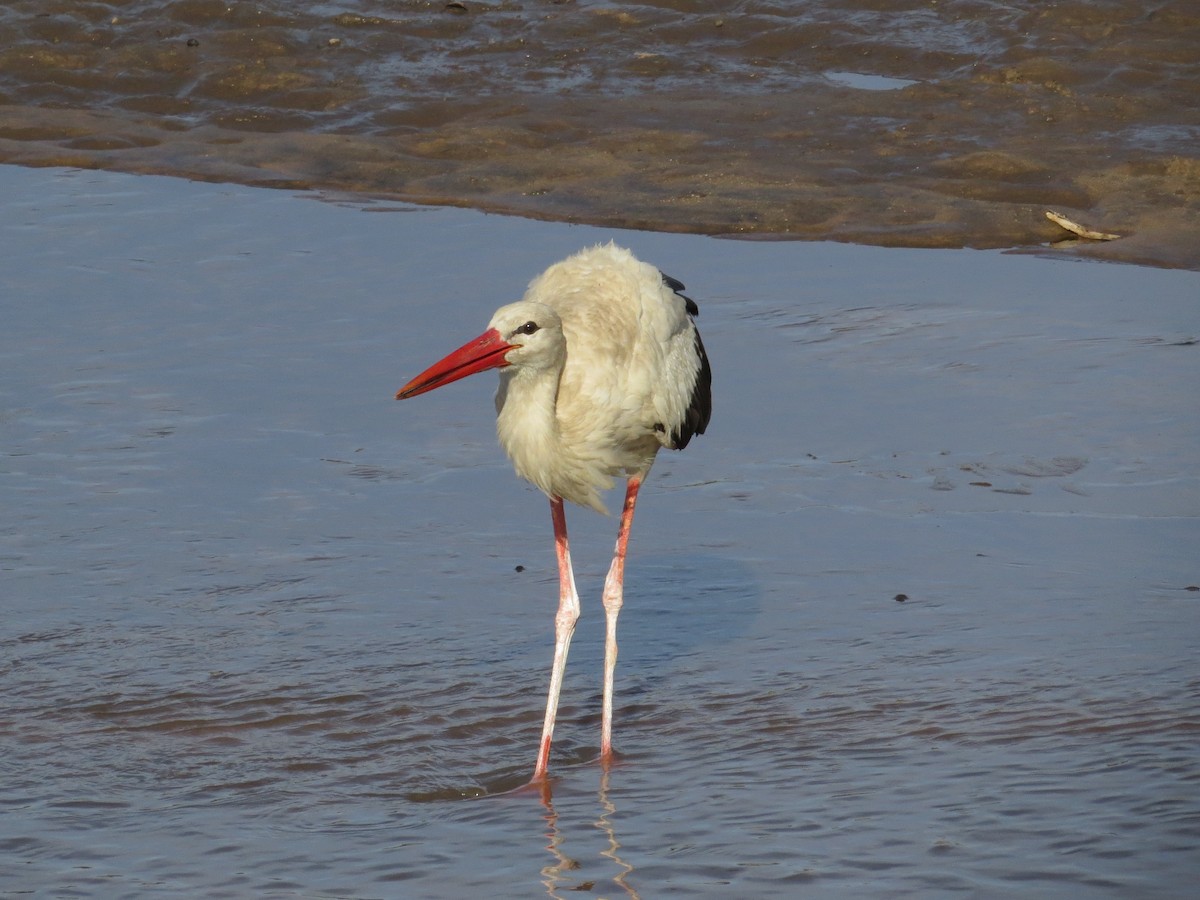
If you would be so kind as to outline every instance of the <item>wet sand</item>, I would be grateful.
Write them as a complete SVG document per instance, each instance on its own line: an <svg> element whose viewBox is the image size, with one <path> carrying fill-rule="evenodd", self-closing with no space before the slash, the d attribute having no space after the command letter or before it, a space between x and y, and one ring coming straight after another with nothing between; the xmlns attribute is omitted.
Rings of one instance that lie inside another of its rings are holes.
<svg viewBox="0 0 1200 900"><path fill-rule="evenodd" d="M1193 889L1200 808L1200 692L1194 658L1200 631L1200 486L1198 273L980 251L886 249L817 242L741 242L565 225L439 209L100 172L0 167L4 327L0 332L0 568L6 613L0 620L0 894L78 895L531 897L1039 896L1179 898ZM391 396L408 377L469 335L546 264L585 244L616 237L688 284L715 370L713 427L682 454L663 455L643 492L631 550L617 683L616 767L597 766L602 583L615 522L569 510L584 610L567 675L550 804L517 792L532 767L550 656L556 585L546 500L513 477L492 433L492 380L483 376L400 405Z"/></svg>
<svg viewBox="0 0 1200 900"><path fill-rule="evenodd" d="M1200 14L1185 2L984 3L979 0L887 4L842 0L787 5L721 0L695 15L691 4L586 2L514 3L375 2L223 4L200 1L91 5L22 1L0 12L0 162L106 168L280 187L315 187L621 228L921 247L1038 247L1070 236L1043 216L1049 208L1122 240L1069 242L1057 252L1168 267L1200 268Z"/></svg>

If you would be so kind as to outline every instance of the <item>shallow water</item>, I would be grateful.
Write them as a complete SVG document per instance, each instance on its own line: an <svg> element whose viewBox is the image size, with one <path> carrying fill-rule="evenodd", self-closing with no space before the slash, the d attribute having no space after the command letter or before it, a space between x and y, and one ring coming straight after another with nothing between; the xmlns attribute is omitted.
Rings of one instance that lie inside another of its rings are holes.
<svg viewBox="0 0 1200 900"><path fill-rule="evenodd" d="M1200 10L1185 0L1145 3L1140 0L888 0L710 0L706 5L670 0L386 0L260 0L254 3L136 0L97 3L15 0L0 7L0 161L104 168L260 184L347 190L576 222L657 230L765 235L909 246L1011 247L1070 237L1043 214L1053 208L1121 241L1075 242L1069 253L1200 269L1200 55Z"/></svg>
<svg viewBox="0 0 1200 900"><path fill-rule="evenodd" d="M759 244L556 225L451 210L343 202L255 189L101 173L0 167L4 328L0 335L0 554L5 614L0 624L0 892L56 896L668 896L1186 896L1194 883L1200 834L1200 591L1200 440L1194 387L1200 370L1200 274L982 252L885 250L830 244ZM715 417L708 435L656 465L635 522L617 676L616 767L599 768L600 587L616 525L584 510L568 512L584 609L568 671L548 805L519 789L533 765L550 653L556 576L545 499L514 478L493 437L490 376L397 405L391 395L414 373L474 333L542 267L580 246L614 236L689 285L715 371Z"/></svg>

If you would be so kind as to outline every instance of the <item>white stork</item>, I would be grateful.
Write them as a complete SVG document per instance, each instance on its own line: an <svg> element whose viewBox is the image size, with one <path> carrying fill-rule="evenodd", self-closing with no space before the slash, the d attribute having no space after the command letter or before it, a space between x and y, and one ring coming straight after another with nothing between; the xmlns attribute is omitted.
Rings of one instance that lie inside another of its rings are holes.
<svg viewBox="0 0 1200 900"><path fill-rule="evenodd" d="M531 282L523 299L496 310L486 331L417 376L395 395L404 400L489 368L501 369L496 400L498 437L517 473L549 496L559 569L560 597L555 622L555 650L544 724L533 781L544 785L559 698L569 646L580 611L570 558L563 499L606 513L599 491L612 488L614 475L628 478L613 560L603 590L606 625L601 747L601 762L611 761L611 730L617 618L622 604L626 548L638 492L660 448L681 449L708 425L711 409L711 371L702 341L693 321L699 310L682 292L684 285L611 243L586 249L556 264Z"/></svg>

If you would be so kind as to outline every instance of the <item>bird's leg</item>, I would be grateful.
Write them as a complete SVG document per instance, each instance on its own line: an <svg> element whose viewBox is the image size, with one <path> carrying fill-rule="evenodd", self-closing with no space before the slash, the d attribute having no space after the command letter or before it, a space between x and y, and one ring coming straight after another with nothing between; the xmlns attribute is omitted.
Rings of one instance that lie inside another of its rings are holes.
<svg viewBox="0 0 1200 900"><path fill-rule="evenodd" d="M563 501L559 496L550 497L551 511L559 573L560 593L559 605L555 618L555 648L547 703L539 752L532 781L536 783L545 781L560 692L570 643L580 612L580 607L570 557Z"/></svg>
<svg viewBox="0 0 1200 900"><path fill-rule="evenodd" d="M612 755L611 740L613 685L617 653L616 630L618 616L623 603L623 580L628 538L642 476L634 475L629 478L618 533L613 560L606 578L603 593L603 601L606 617L606 631L602 718L601 763L609 763Z"/></svg>

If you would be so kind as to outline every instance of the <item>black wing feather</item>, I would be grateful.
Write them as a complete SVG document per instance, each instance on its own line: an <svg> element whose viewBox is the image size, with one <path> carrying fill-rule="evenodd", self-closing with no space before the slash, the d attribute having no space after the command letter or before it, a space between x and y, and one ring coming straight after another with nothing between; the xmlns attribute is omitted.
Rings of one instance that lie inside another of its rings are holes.
<svg viewBox="0 0 1200 900"><path fill-rule="evenodd" d="M684 449L695 434L703 434L711 418L711 367L700 334L693 321L692 325L696 352L700 362L700 366L689 403L682 422L671 433L672 445L674 449ZM699 315L698 305L692 300L681 292L686 288L682 282L661 272L663 283L685 301L687 313L692 320Z"/></svg>

